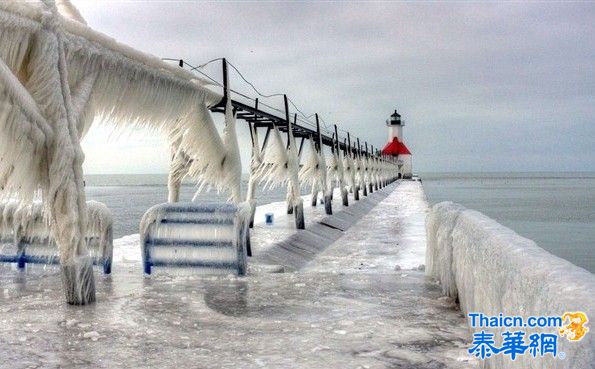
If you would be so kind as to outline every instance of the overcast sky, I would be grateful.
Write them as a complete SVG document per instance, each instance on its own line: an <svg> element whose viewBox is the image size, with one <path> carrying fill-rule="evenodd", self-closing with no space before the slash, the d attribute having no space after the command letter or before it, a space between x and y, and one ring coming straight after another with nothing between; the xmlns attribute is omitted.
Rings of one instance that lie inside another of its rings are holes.
<svg viewBox="0 0 595 369"><path fill-rule="evenodd" d="M595 170L595 3L512 2L498 3L457 2L273 2L114 1L90 2L73 0L91 27L135 48L161 57L182 58L195 65L224 55L264 93L286 93L308 114L318 111L328 123L335 123L377 147L386 144L386 120L396 107L406 121L404 132L406 142L414 155L414 171L536 171ZM167 169L167 148L164 140L139 132L118 139L110 138L104 129L93 129L84 144L87 156L86 173L165 173ZM244 123L240 120L242 148L248 153L248 139ZM217 66L206 70L212 73L220 72ZM239 88L239 80L233 76L232 84Z"/></svg>

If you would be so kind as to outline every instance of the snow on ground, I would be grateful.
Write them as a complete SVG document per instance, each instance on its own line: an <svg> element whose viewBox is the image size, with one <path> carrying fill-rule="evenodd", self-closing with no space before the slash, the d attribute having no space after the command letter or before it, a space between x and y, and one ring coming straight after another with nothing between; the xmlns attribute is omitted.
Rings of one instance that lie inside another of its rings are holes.
<svg viewBox="0 0 595 369"><path fill-rule="evenodd" d="M421 185L411 182L401 182L383 189L389 196L304 269L289 273L255 273L243 278L228 276L200 276L174 271L161 271L149 278L142 275L137 234L114 241L114 272L109 278L97 275L97 304L77 307L64 305L58 268L54 266L29 266L26 272L18 273L13 266L0 265L0 368L58 367L79 368L169 368L178 367L223 368L468 368L476 365L466 352L470 337L464 318L450 299L442 297L439 287L424 277L422 272L406 268L418 264L423 251L423 234L419 233L419 222L425 209ZM271 205L271 209L280 212L276 224L259 233L261 218L257 211L256 242L269 232L273 236L275 226L282 231L292 224L282 207ZM324 216L323 206L312 209L305 207L306 220ZM395 270L394 265L404 265L403 269Z"/></svg>

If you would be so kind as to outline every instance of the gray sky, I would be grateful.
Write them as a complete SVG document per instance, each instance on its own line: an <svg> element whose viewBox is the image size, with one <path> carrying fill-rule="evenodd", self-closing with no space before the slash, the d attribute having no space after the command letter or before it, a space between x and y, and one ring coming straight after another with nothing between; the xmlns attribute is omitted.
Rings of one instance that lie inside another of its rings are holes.
<svg viewBox="0 0 595 369"><path fill-rule="evenodd" d="M385 120L396 107L407 122L404 131L406 143L414 155L414 171L522 171L595 170L595 3L514 2L496 3L464 2L271 2L115 1L89 2L73 0L91 27L135 48L162 57L182 58L195 65L224 55L264 93L287 93L307 115L318 111L328 123L335 123L377 147L386 144ZM167 169L167 149L164 140L139 132L109 142L106 129L94 129L84 144L87 156L85 168L88 173L165 173ZM242 148L248 153L247 129L240 120ZM241 88L239 79L232 77L233 88ZM219 65L206 70L219 74ZM279 101L272 99L270 103L281 106Z"/></svg>

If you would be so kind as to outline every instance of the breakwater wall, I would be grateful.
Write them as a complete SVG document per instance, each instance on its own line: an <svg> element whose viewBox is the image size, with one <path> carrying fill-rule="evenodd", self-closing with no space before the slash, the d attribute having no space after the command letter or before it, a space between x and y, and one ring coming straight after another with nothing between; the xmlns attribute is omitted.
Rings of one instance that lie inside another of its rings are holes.
<svg viewBox="0 0 595 369"><path fill-rule="evenodd" d="M476 211L470 210L451 202L443 202L433 206L426 219L427 240L426 273L440 282L444 294L457 299L463 313L476 312L494 316L501 314L515 316L561 316L566 312L583 312L595 322L595 275L545 251L534 242L519 235L490 218ZM564 337L558 337L559 351L564 353L564 358L542 357L533 357L528 352L511 361L509 356L495 355L482 361L482 368L595 368L595 327L590 321L586 326L591 328L580 342L570 342ZM487 328L495 335L497 343L501 333L509 328ZM548 333L556 333L557 329L548 328ZM527 329L527 336L532 331Z"/></svg>

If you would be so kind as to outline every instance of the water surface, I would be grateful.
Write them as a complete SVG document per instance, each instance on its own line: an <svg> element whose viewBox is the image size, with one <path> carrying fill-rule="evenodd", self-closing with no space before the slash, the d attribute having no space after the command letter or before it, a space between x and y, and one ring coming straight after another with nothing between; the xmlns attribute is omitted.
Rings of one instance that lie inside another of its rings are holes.
<svg viewBox="0 0 595 369"><path fill-rule="evenodd" d="M479 211L494 219L525 237L533 240L540 246L548 251L590 271L595 273L595 172L556 173L546 172L533 172L531 173L429 173L422 175L424 188L429 202L433 204L438 202L450 200Z"/></svg>

